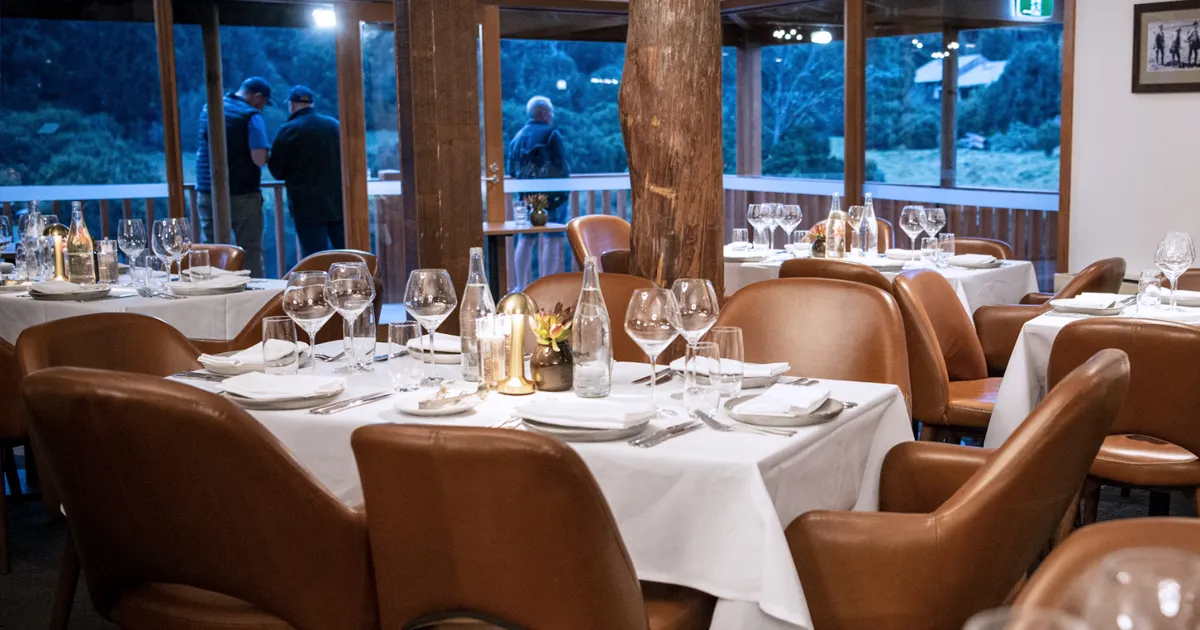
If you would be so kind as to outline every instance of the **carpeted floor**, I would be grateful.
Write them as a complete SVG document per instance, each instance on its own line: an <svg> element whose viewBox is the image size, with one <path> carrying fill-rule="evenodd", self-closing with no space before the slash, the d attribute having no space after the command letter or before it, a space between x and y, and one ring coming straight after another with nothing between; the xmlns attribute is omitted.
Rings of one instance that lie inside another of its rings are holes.
<svg viewBox="0 0 1200 630"><path fill-rule="evenodd" d="M66 534L66 522L49 518L40 501L18 499L10 502L8 511L9 543L13 569L10 575L0 577L0 630L29 630L47 627L51 609L58 565ZM1149 493L1134 490L1130 497L1121 497L1116 489L1104 488L1099 513L1100 520L1146 516ZM84 630L116 628L97 615L88 599L85 586L80 584L72 614L70 628ZM1196 516L1196 508L1191 498L1177 493L1172 496L1171 515Z"/></svg>

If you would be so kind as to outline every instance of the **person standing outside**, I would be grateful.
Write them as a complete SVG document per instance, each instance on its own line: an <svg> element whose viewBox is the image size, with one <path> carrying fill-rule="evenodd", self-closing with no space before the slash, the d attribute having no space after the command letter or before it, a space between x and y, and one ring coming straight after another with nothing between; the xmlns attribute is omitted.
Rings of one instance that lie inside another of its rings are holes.
<svg viewBox="0 0 1200 630"><path fill-rule="evenodd" d="M268 163L269 149L266 128L261 112L271 101L271 86L262 77L250 77L243 82L237 92L226 94L223 100L230 199L231 224L235 243L245 251L245 266L254 277L264 277L262 194L260 188L262 167ZM197 150L197 205L205 242L214 243L212 188L208 128L207 104L202 110L199 121L199 142Z"/></svg>
<svg viewBox="0 0 1200 630"><path fill-rule="evenodd" d="M543 96L535 96L527 102L527 122L510 143L507 170L514 179L566 178L571 175L564 143L558 129L553 126L554 112L551 100ZM534 276L534 252L539 240L537 235L518 235L514 260L515 290L520 290L531 282ZM565 248L565 234L542 234L539 276L562 270ZM562 191L543 193L549 201L547 208L550 223L565 223L569 194ZM524 193L522 199L539 193Z"/></svg>
<svg viewBox="0 0 1200 630"><path fill-rule="evenodd" d="M272 146L268 167L274 178L285 182L288 198L288 206L294 221L302 258L325 249L344 249L344 225L340 155L340 129L338 120L316 112L313 92L302 84L290 89L288 97L290 118L279 130Z"/></svg>

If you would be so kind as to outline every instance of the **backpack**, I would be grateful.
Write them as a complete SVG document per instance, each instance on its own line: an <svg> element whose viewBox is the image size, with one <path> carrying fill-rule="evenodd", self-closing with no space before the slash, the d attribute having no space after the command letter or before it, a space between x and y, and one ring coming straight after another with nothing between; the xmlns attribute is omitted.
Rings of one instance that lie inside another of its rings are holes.
<svg viewBox="0 0 1200 630"><path fill-rule="evenodd" d="M546 135L545 141L532 145L520 154L517 160L519 167L519 173L513 174L523 178L562 178L566 176L561 166L552 164L549 153L548 144L558 133L557 128ZM548 208L557 208L569 199L569 193L565 191L545 192L549 202Z"/></svg>

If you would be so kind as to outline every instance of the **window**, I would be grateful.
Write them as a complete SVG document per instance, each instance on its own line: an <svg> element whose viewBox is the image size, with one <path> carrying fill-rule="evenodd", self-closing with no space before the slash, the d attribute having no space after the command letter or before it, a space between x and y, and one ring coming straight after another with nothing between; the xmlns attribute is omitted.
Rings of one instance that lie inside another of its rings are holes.
<svg viewBox="0 0 1200 630"><path fill-rule="evenodd" d="M872 38L867 40L866 95L866 180L873 182L938 186L940 182L941 87L942 69L942 34L925 34L914 36Z"/></svg>
<svg viewBox="0 0 1200 630"><path fill-rule="evenodd" d="M813 43L762 47L763 175L841 180L844 175L844 46L840 40L823 45Z"/></svg>

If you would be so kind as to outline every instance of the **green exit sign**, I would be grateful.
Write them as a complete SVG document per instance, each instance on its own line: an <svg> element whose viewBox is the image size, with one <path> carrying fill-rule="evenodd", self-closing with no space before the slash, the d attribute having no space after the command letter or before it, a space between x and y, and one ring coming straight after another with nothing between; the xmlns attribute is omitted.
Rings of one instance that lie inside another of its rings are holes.
<svg viewBox="0 0 1200 630"><path fill-rule="evenodd" d="M1050 19L1053 15L1053 0L1013 0L1013 14L1016 19L1024 19L1041 20Z"/></svg>

